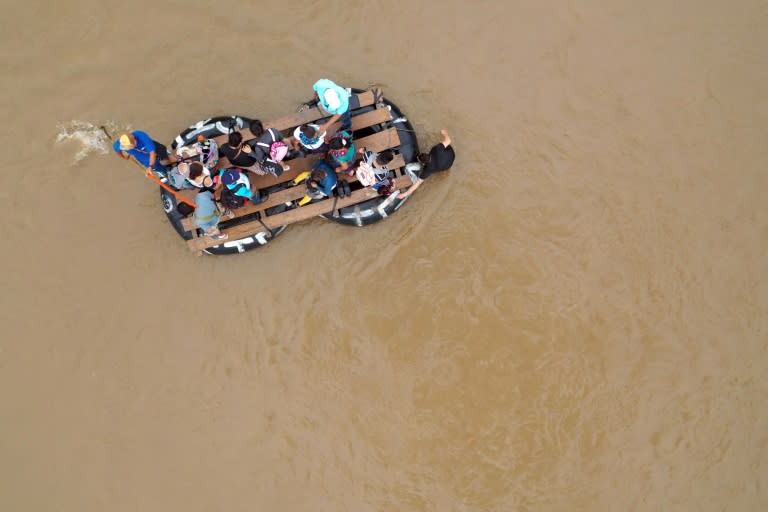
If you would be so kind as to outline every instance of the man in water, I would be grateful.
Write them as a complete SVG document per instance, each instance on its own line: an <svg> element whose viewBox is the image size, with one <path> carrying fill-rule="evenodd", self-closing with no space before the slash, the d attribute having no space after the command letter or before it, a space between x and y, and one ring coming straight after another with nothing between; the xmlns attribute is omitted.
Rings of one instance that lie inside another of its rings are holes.
<svg viewBox="0 0 768 512"><path fill-rule="evenodd" d="M160 162L161 159L168 159L169 157L166 147L162 144L153 140L147 133L137 130L129 133L123 133L114 141L113 146L114 151L122 158L127 160L133 158L145 167L145 171L148 176L154 171L162 176L166 176L169 169Z"/></svg>
<svg viewBox="0 0 768 512"><path fill-rule="evenodd" d="M449 134L444 129L440 132L443 137L442 142L432 147L428 155L425 153L419 154L417 158L422 165L422 169L420 175L411 186L403 193L399 195L399 199L405 199L410 195L433 173L449 169L453 165L455 158L455 154Z"/></svg>

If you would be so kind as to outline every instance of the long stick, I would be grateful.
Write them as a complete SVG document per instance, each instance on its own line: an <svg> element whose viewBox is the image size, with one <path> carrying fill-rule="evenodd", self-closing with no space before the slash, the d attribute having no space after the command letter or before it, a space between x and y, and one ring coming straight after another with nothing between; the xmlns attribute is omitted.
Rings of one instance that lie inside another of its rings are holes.
<svg viewBox="0 0 768 512"><path fill-rule="evenodd" d="M151 172L148 175L145 171L145 176L156 183L161 187L169 192L175 196L178 201L181 201L186 203L194 208L196 206L194 202L187 198L185 196L168 185L164 183ZM143 170L147 169L132 156L129 156L130 160Z"/></svg>
<svg viewBox="0 0 768 512"><path fill-rule="evenodd" d="M186 203L194 208L196 207L195 203L168 185L164 183L152 173L145 173L145 176L156 183L161 187L172 194L177 200ZM129 159L143 170L146 168L131 155L129 155ZM111 141L112 138L103 125L100 127Z"/></svg>

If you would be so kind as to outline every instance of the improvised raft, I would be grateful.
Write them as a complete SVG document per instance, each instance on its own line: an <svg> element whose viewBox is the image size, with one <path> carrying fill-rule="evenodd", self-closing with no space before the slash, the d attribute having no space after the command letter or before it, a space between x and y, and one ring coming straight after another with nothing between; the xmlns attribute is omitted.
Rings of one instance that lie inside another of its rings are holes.
<svg viewBox="0 0 768 512"><path fill-rule="evenodd" d="M363 226L387 217L399 209L407 199L398 199L399 191L409 187L412 182L411 176L419 174L419 165L410 165L408 175L405 166L414 163L419 152L417 140L412 125L398 108L376 89L364 90L353 89L349 99L352 125L351 130L356 147L378 152L390 149L395 153L394 160L387 165L394 180L393 192L384 197L372 188L362 186L355 176L339 175L339 181L345 180L349 186L336 188L352 192L314 200L308 204L299 206L307 191L306 184L294 182L312 168L313 164L325 155L315 154L283 161L291 167L279 176L268 175L249 175L253 187L269 193L267 200L258 204L248 203L233 211L235 217L220 221L219 229L229 237L225 240L214 240L202 234L191 216L184 216L178 211L176 196L161 188L161 204L170 222L192 251L213 254L228 254L239 253L265 245L284 231L291 224L319 216L332 221L353 226ZM251 119L244 116L225 116L203 120L191 126L176 137L171 146L174 150L197 143L199 135L214 140L220 145L225 144L229 133L234 130L239 131L245 140L252 140L253 136L248 128ZM306 123L321 122L331 116L315 106L271 121L263 122L264 129L275 128L285 135L292 134L295 128ZM181 190L186 197L194 198L195 190ZM225 157L219 168L229 167Z"/></svg>

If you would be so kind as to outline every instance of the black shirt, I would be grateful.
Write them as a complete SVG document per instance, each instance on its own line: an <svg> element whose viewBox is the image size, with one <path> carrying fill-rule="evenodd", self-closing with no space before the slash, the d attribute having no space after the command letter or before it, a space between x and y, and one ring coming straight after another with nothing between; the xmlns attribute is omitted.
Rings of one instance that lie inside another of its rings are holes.
<svg viewBox="0 0 768 512"><path fill-rule="evenodd" d="M228 144L223 144L220 148L220 152L227 158L232 165L242 167L250 167L256 164L256 159L243 151L233 147Z"/></svg>
<svg viewBox="0 0 768 512"><path fill-rule="evenodd" d="M421 179L425 179L435 172L443 171L448 169L453 165L455 158L455 153L451 144L446 148L443 143L439 143L430 150L430 158L429 163L425 165L419 176Z"/></svg>

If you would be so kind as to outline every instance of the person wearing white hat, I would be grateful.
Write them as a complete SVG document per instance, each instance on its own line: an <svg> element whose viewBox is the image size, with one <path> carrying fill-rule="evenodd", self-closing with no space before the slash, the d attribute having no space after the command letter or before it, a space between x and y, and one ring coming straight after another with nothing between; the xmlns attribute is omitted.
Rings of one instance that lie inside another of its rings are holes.
<svg viewBox="0 0 768 512"><path fill-rule="evenodd" d="M351 115L349 111L349 100L350 94L349 90L341 87L329 79L320 79L313 85L314 95L321 109L331 115L328 121L320 127L320 132L326 131L335 122L342 118L342 129L349 129L351 126Z"/></svg>

